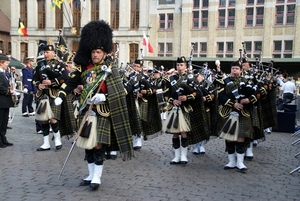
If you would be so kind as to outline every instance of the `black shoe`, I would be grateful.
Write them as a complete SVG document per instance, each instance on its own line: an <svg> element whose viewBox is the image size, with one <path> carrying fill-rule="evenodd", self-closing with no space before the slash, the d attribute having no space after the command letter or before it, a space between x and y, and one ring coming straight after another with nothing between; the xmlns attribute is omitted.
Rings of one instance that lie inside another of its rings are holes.
<svg viewBox="0 0 300 201"><path fill-rule="evenodd" d="M254 156L245 156L245 158L244 159L248 161L252 161L253 157Z"/></svg>
<svg viewBox="0 0 300 201"><path fill-rule="evenodd" d="M189 162L185 161L181 161L181 164L187 164Z"/></svg>
<svg viewBox="0 0 300 201"><path fill-rule="evenodd" d="M91 181L86 180L82 180L79 185L80 186L86 186L90 185Z"/></svg>
<svg viewBox="0 0 300 201"><path fill-rule="evenodd" d="M22 115L22 117L29 117L29 115L27 113L26 115Z"/></svg>
<svg viewBox="0 0 300 201"><path fill-rule="evenodd" d="M13 146L14 144L13 143L9 143L7 140L4 144L3 142L4 145L9 146Z"/></svg>
<svg viewBox="0 0 300 201"><path fill-rule="evenodd" d="M7 129L12 129L12 127L8 126L7 125Z"/></svg>
<svg viewBox="0 0 300 201"><path fill-rule="evenodd" d="M170 164L173 165L181 164L180 160L179 162L171 161L170 161Z"/></svg>
<svg viewBox="0 0 300 201"><path fill-rule="evenodd" d="M237 167L224 166L224 170L236 169L235 168Z"/></svg>
<svg viewBox="0 0 300 201"><path fill-rule="evenodd" d="M62 145L58 145L57 147L56 145L56 150L60 150L62 147Z"/></svg>
<svg viewBox="0 0 300 201"><path fill-rule="evenodd" d="M141 146L137 146L132 148L135 150L137 150L141 149Z"/></svg>
<svg viewBox="0 0 300 201"><path fill-rule="evenodd" d="M7 146L5 144L1 143L0 146L0 148L6 148Z"/></svg>
<svg viewBox="0 0 300 201"><path fill-rule="evenodd" d="M97 190L99 188L100 184L94 183L90 183L90 189L93 190Z"/></svg>
<svg viewBox="0 0 300 201"><path fill-rule="evenodd" d="M40 147L36 150L39 151L45 151L50 150L50 148L46 148L46 149Z"/></svg>

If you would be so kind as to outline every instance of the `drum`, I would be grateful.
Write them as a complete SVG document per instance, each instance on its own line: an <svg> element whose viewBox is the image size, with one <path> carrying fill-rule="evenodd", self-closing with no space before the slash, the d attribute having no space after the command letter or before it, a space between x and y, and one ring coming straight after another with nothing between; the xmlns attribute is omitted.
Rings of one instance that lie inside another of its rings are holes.
<svg viewBox="0 0 300 201"><path fill-rule="evenodd" d="M161 89L157 89L156 91L156 95L158 103L159 106L164 105L166 105L166 102L164 96L164 91Z"/></svg>

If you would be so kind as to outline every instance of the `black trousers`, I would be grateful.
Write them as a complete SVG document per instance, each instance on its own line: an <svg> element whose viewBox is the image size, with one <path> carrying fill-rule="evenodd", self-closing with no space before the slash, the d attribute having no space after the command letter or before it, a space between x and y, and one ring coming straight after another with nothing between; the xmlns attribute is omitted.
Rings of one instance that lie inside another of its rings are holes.
<svg viewBox="0 0 300 201"><path fill-rule="evenodd" d="M6 136L8 122L9 116L9 108L0 108L0 143L2 142L3 144L3 140L5 140L6 139L5 134Z"/></svg>
<svg viewBox="0 0 300 201"><path fill-rule="evenodd" d="M33 94L29 93L27 94L22 94L24 95L22 105L22 113L26 113L26 112L30 113L34 112L34 110L32 106L33 100Z"/></svg>

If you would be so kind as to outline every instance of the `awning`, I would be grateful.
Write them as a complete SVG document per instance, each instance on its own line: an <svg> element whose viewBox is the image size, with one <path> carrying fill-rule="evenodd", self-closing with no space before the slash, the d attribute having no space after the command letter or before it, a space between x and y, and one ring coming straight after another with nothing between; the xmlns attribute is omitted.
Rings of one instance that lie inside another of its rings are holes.
<svg viewBox="0 0 300 201"><path fill-rule="evenodd" d="M24 68L25 64L16 59L12 57L11 56L9 67L14 67L18 69L20 69Z"/></svg>

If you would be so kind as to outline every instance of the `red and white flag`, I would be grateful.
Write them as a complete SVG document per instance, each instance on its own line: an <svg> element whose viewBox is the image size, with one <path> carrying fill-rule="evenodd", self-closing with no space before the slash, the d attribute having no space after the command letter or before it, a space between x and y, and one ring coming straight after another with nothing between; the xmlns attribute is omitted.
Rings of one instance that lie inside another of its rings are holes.
<svg viewBox="0 0 300 201"><path fill-rule="evenodd" d="M153 51L153 47L152 46L148 40L148 39L145 33L143 33L143 45L147 47L147 51L151 53L155 52Z"/></svg>

